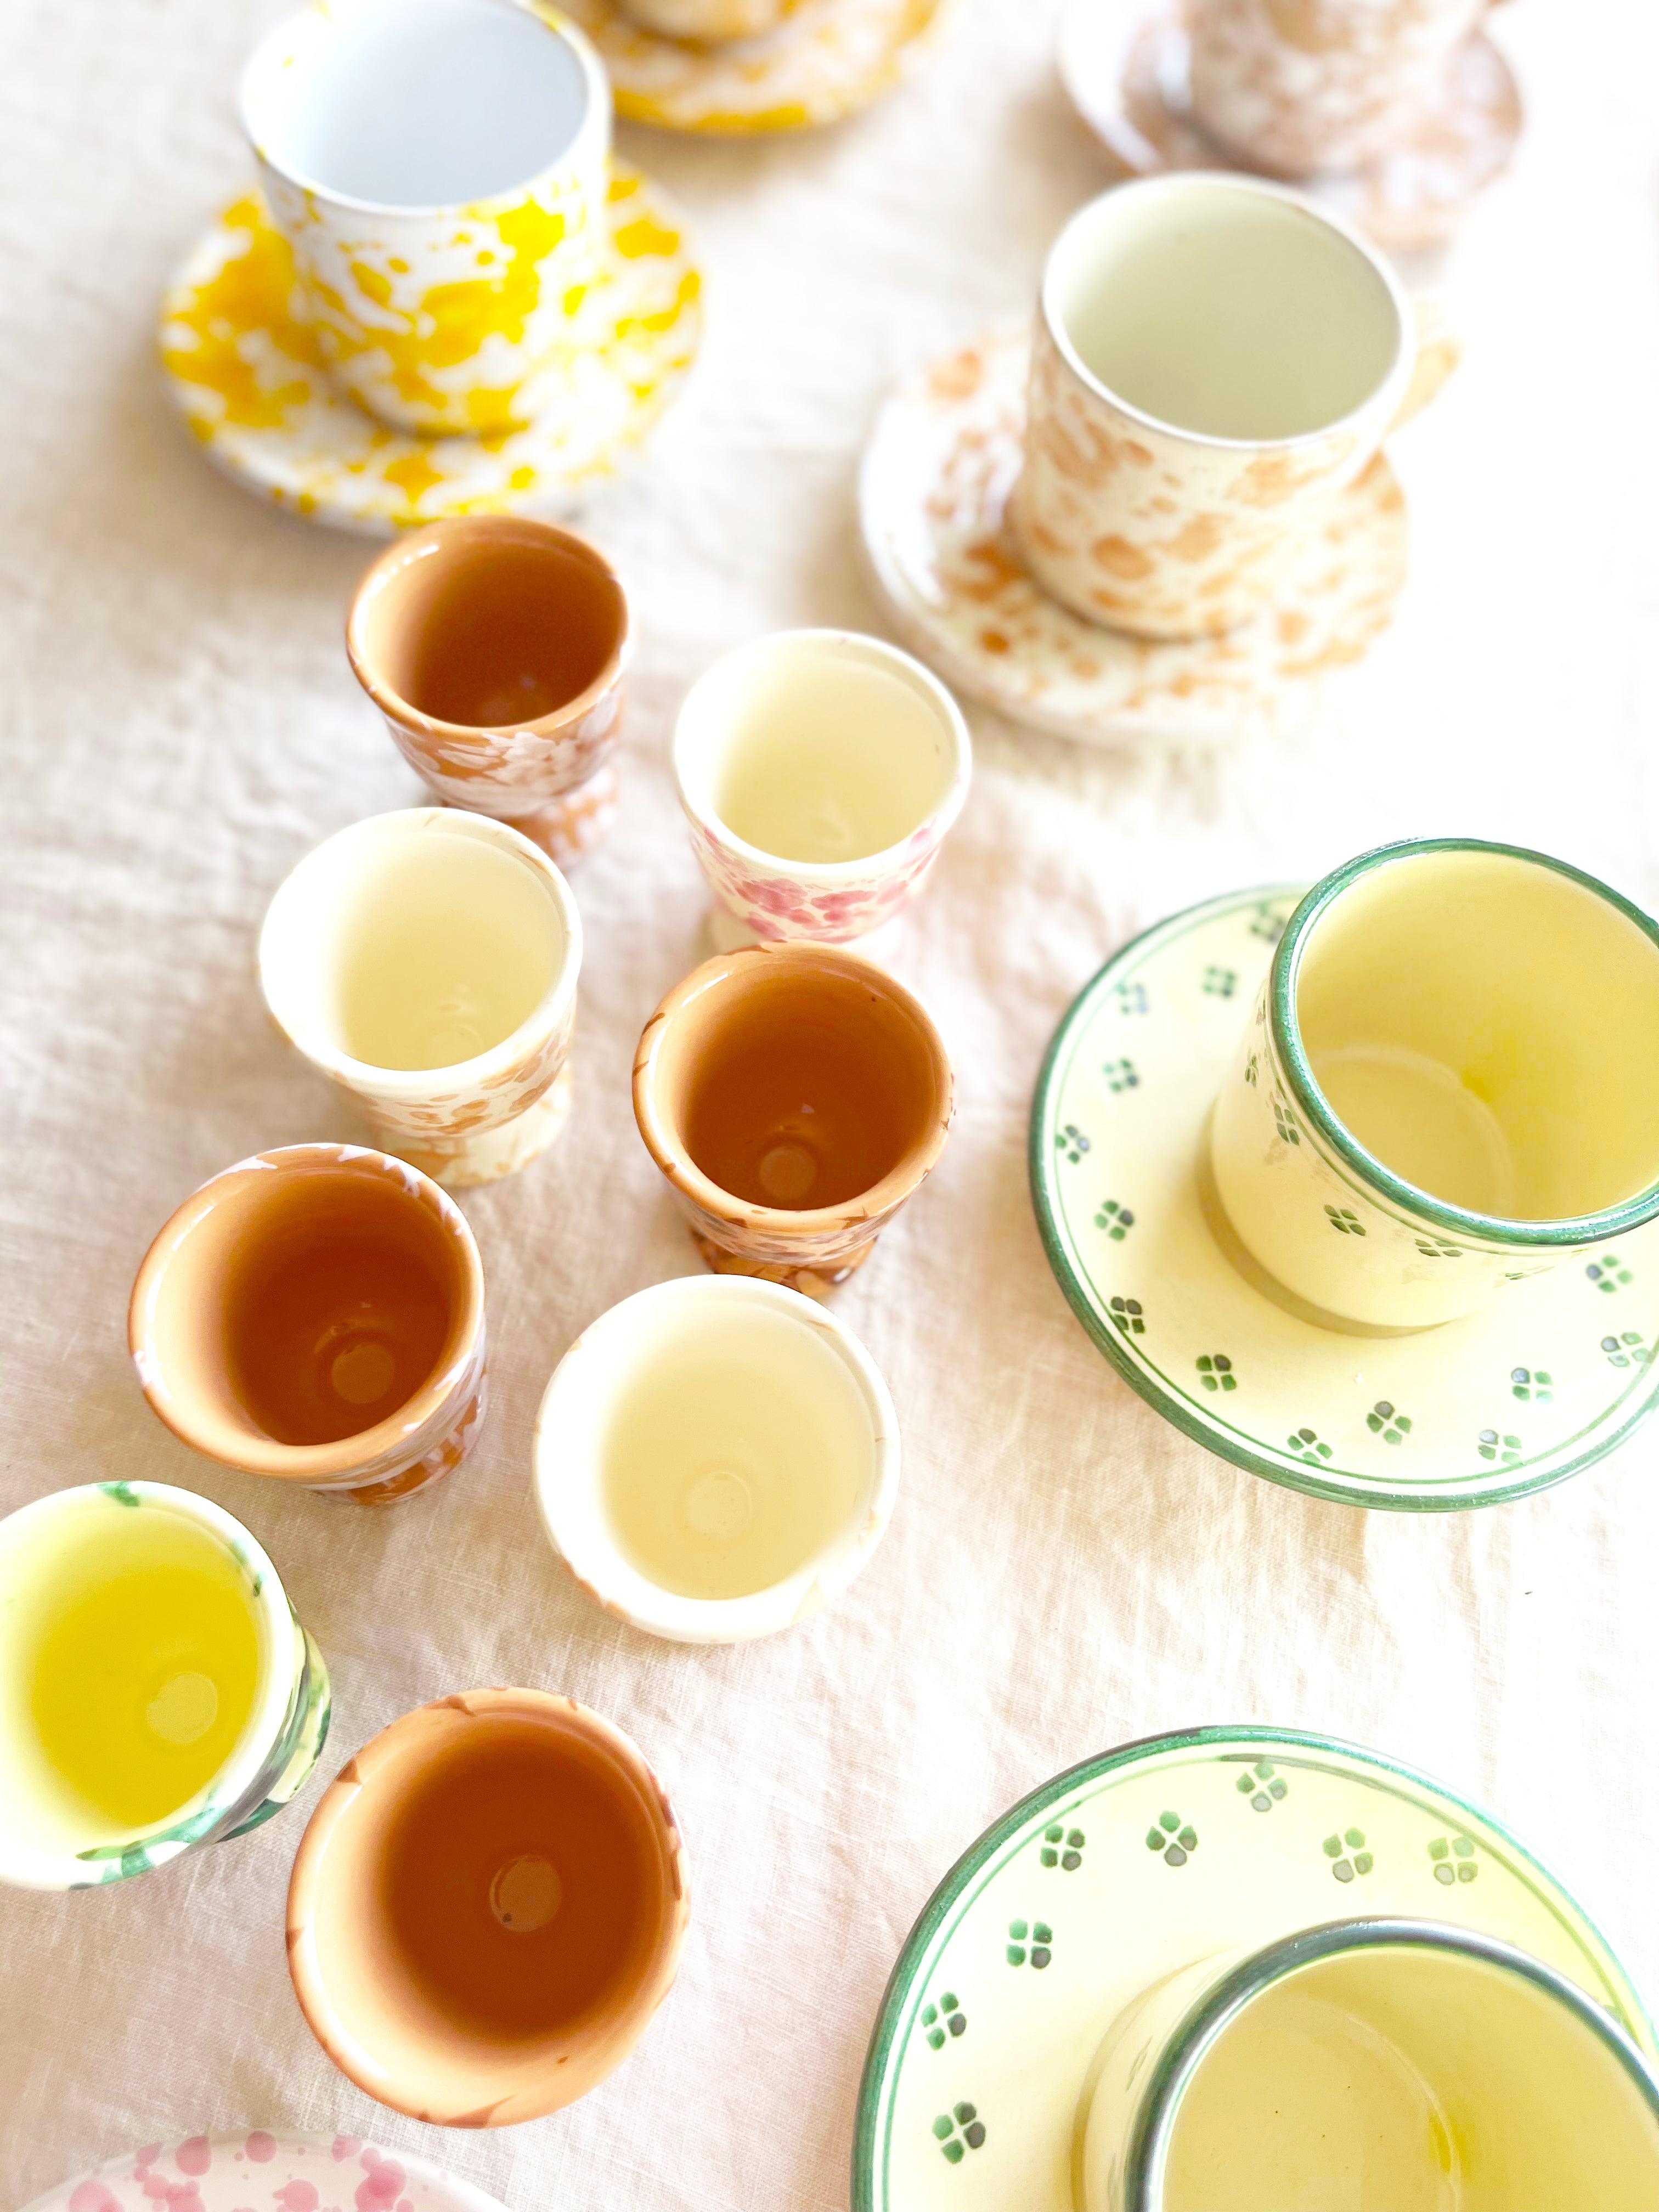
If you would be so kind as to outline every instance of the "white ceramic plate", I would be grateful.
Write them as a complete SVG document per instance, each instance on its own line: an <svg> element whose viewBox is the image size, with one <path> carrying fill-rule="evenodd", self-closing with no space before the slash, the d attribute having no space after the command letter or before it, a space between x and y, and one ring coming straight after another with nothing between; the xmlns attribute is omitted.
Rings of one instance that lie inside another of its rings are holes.
<svg viewBox="0 0 1659 2212"><path fill-rule="evenodd" d="M1023 568L1004 530L1004 507L1021 464L1030 340L1024 325L999 327L901 386L883 405L863 459L860 488L860 526L873 576L902 639L951 684L1018 721L1082 742L1229 738L1305 721L1327 672L1360 658L1387 624L1407 572L1405 498L1385 457L1331 503L1272 612L1223 636L1175 642L1140 641L1085 621L1043 592Z"/></svg>
<svg viewBox="0 0 1659 2212"><path fill-rule="evenodd" d="M497 2199L407 2152L389 2153L353 2136L313 2136L254 2130L210 2138L204 2135L143 2147L37 2198L24 2212L506 2212Z"/></svg>
<svg viewBox="0 0 1659 2212"><path fill-rule="evenodd" d="M1234 1464L1317 1496L1352 1504L1441 1510L1493 1503L1541 1489L1602 1459L1652 1408L1659 1391L1659 1226L1505 1289L1477 1315L1405 1335L1354 1334L1310 1324L1250 1285L1212 1234L1200 1182L1209 1112L1299 890L1231 892L1159 923L1114 956L1080 994L1056 1032L1036 1090L1030 1137L1033 1200L1051 1266L1078 1317L1127 1382L1186 1434Z"/></svg>
<svg viewBox="0 0 1659 2212"><path fill-rule="evenodd" d="M701 276L684 239L684 220L667 194L639 172L613 162L608 202L611 251L601 274L571 310L572 381L568 404L525 428L500 436L428 438L386 428L335 386L323 368L302 309L289 250L254 191L234 203L196 245L162 300L159 343L168 388L208 457L246 489L293 512L341 528L379 537L446 516L481 512L568 513L594 481L614 474L631 458L684 383L702 336Z"/></svg>
<svg viewBox="0 0 1659 2212"><path fill-rule="evenodd" d="M1443 1922L1497 1936L1555 1967L1601 2002L1650 2059L1659 2045L1634 1990L1598 1932L1559 1882L1502 1826L1436 1783L1371 1751L1293 1731L1225 1727L1194 1729L1123 1747L1054 1777L989 1827L945 1878L910 1934L887 1986L866 2061L855 2125L853 2212L1078 2212L1075 2125L1080 2094L1105 2027L1130 1999L1161 1976L1214 1951L1260 1946L1299 1929L1356 1915L1398 1915Z"/></svg>

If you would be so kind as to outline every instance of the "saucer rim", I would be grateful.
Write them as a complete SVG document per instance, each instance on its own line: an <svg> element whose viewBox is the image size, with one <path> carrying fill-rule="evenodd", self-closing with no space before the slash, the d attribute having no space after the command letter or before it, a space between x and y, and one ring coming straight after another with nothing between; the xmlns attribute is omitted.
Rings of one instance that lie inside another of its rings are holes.
<svg viewBox="0 0 1659 2212"><path fill-rule="evenodd" d="M442 2212L509 2212L505 2203L465 2176L452 2172L417 2150L383 2146L368 2135L355 2138L358 2149L347 2156L356 2158L368 2148L413 2172L413 2178L429 2186L436 2185L451 2193L454 2202ZM331 2136L296 2128L275 2126L263 2130L250 2124L245 2127L198 2131L211 2152L234 2146L244 2148L251 2134L267 2133L273 2136L276 2155L301 2148L331 2154L343 2130ZM128 2168L137 2156L137 2148L113 2154L96 2166L80 2170L28 2201L20 2212L65 2212L76 2191L89 2182L131 2179L125 2174L112 2174L111 2168ZM167 2156L172 2156L181 2144L198 2138L168 2132L161 2139Z"/></svg>
<svg viewBox="0 0 1659 2212"><path fill-rule="evenodd" d="M1558 1874L1517 1836L1506 1820L1411 1763L1341 1737L1258 1723L1212 1723L1136 1738L1079 1761L1036 1785L984 1828L952 1863L931 1892L903 1942L879 1999L859 2085L852 2144L850 2212L884 2212L876 2191L877 2122L905 2003L925 1967L931 1942L972 1879L1024 1825L1085 1785L1164 1752L1226 1747L1335 1753L1406 1781L1498 1835L1533 1875L1568 1921L1599 1950L1609 1984L1616 1987L1626 2009L1626 2032L1644 2056L1659 2061L1659 2032L1620 1957L1598 1924Z"/></svg>
<svg viewBox="0 0 1659 2212"><path fill-rule="evenodd" d="M1498 1476L1478 1490L1425 1487L1404 1493L1379 1486L1376 1492L1355 1494L1358 1479L1349 1475L1340 1484L1299 1463L1297 1470L1266 1459L1230 1433L1206 1425L1186 1403L1161 1388L1154 1376L1132 1358L1100 1319L1065 1249L1054 1195L1048 1179L1053 1170L1041 1138L1062 1050L1089 1015L1108 975L1147 940L1192 916L1270 901L1303 900L1314 885L1284 882L1237 888L1197 900L1152 922L1119 946L1077 993L1058 1023L1043 1056L1033 1095L1027 1138L1028 1189L1046 1261L1068 1305L1091 1341L1136 1395L1192 1443L1239 1469L1325 1502L1362 1511L1440 1512L1474 1511L1539 1493L1587 1470L1617 1450L1659 1406L1659 1361L1646 1371L1646 1392L1630 1386L1635 1407L1614 1430L1599 1426L1591 1443L1573 1459L1545 1473L1507 1481Z"/></svg>

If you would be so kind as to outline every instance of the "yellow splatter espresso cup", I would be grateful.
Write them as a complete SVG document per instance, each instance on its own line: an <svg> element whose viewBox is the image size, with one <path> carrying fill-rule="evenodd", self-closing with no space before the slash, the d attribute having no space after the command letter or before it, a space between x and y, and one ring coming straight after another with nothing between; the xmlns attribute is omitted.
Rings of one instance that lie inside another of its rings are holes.
<svg viewBox="0 0 1659 2212"><path fill-rule="evenodd" d="M543 415L571 386L571 318L599 271L604 246L611 94L599 57L574 26L528 0L336 0L286 18L256 50L243 76L240 106L272 217L289 244L319 348L335 378L368 410L392 426L426 433L499 433Z"/></svg>

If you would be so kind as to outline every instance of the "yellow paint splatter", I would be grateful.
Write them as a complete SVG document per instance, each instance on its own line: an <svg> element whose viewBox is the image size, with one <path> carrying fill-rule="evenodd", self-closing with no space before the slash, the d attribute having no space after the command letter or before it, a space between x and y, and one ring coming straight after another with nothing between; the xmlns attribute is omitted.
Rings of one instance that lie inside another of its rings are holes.
<svg viewBox="0 0 1659 2212"><path fill-rule="evenodd" d="M311 394L308 380L295 379L266 384L243 350L243 341L257 331L285 359L307 369L320 366L313 331L292 313L295 281L292 255L285 240L267 222L260 202L251 197L235 202L223 218L228 229L246 233L246 248L228 256L217 273L169 311L161 356L168 371L182 383L215 393L222 403L223 423L257 428L280 428L292 409L304 404ZM197 416L191 424L204 441L210 439L215 425ZM191 332L193 343L186 344L171 334L179 328Z"/></svg>
<svg viewBox="0 0 1659 2212"><path fill-rule="evenodd" d="M640 332L661 333L673 327L684 308L696 299L700 291L700 278L696 270L687 270L681 278L673 301L659 310L642 316L619 318L616 327L617 338L625 338Z"/></svg>
<svg viewBox="0 0 1659 2212"><path fill-rule="evenodd" d="M671 255L678 251L680 240L677 233L647 216L641 216L632 222L617 228L613 233L613 243L617 250L628 258L636 258L647 255Z"/></svg>
<svg viewBox="0 0 1659 2212"><path fill-rule="evenodd" d="M509 488L516 492L528 490L536 482L536 470L526 463L515 468L510 472L508 478Z"/></svg>
<svg viewBox="0 0 1659 2212"><path fill-rule="evenodd" d="M381 472L385 481L403 490L413 507L425 492L443 481L441 472L433 467L423 453L416 452L387 463Z"/></svg>

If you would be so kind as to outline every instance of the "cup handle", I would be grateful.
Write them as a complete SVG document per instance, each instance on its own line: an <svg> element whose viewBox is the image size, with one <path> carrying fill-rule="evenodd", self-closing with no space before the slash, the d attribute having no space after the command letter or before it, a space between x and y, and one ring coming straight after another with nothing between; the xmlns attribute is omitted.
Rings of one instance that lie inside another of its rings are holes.
<svg viewBox="0 0 1659 2212"><path fill-rule="evenodd" d="M1412 302L1416 338L1416 357L1407 387L1389 427L1390 434L1413 418L1436 397L1462 358L1462 345L1439 303L1433 301L1416 297Z"/></svg>

